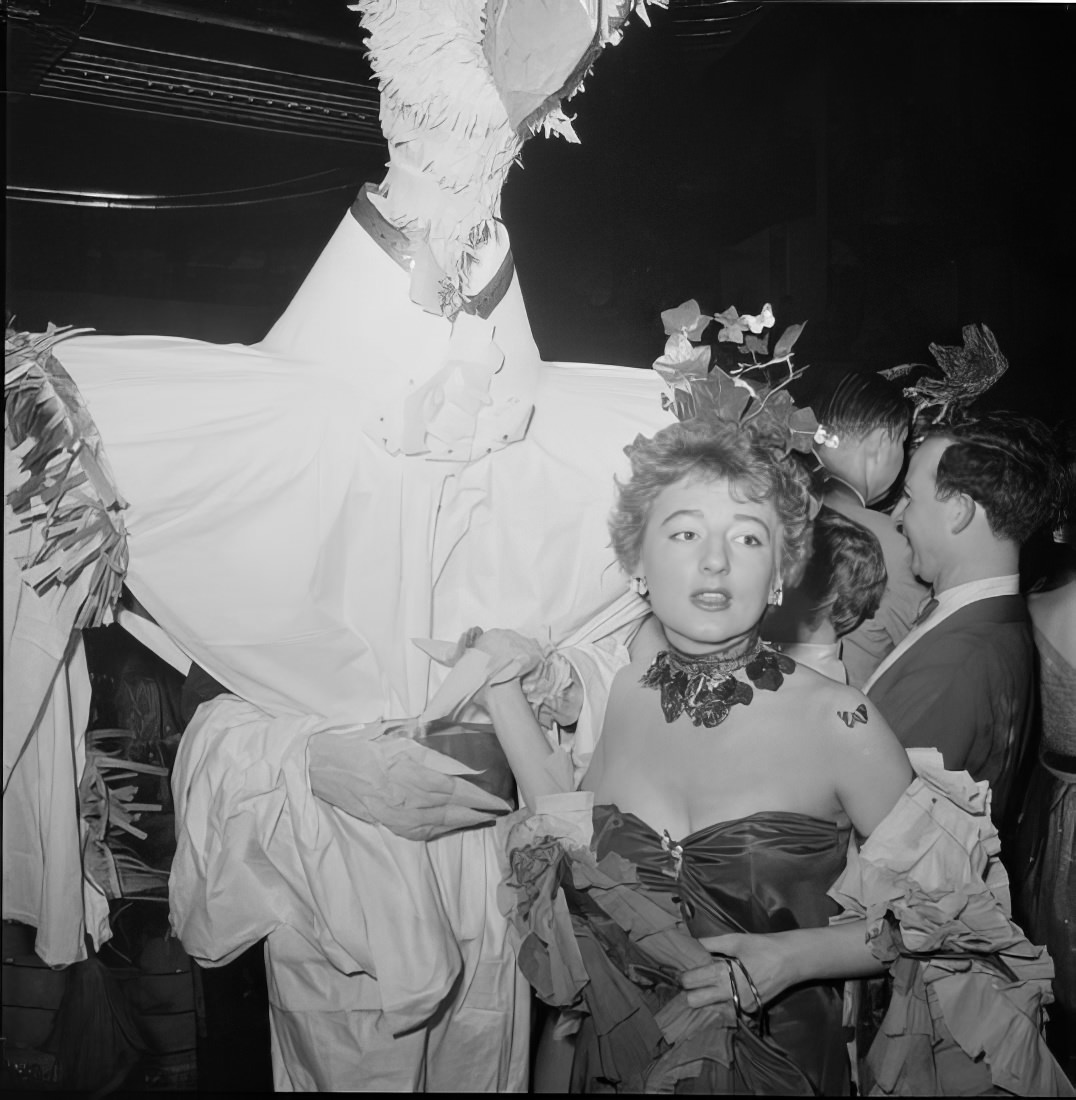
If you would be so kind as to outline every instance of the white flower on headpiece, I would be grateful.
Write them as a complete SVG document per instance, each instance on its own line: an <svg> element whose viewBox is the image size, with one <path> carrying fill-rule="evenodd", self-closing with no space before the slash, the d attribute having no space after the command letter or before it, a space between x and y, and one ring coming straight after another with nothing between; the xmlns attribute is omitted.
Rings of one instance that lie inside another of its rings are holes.
<svg viewBox="0 0 1076 1100"><path fill-rule="evenodd" d="M839 446L839 438L837 434L829 432L823 425L819 425L813 437L815 444L822 445L833 450Z"/></svg>
<svg viewBox="0 0 1076 1100"><path fill-rule="evenodd" d="M771 304L766 303L759 315L742 315L740 319L746 323L751 333L758 336L764 329L773 327L775 323L775 318L773 313Z"/></svg>
<svg viewBox="0 0 1076 1100"><path fill-rule="evenodd" d="M731 306L722 313L717 313L713 317L722 327L718 335L718 341L744 344L744 333L748 331L757 336L766 328L773 327L775 320L771 306L768 302L758 315L738 314L736 308Z"/></svg>

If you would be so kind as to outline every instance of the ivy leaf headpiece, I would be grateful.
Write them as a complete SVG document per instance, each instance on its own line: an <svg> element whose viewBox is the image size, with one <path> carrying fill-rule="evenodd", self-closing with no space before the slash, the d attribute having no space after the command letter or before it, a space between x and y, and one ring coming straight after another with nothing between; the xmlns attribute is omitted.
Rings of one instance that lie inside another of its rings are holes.
<svg viewBox="0 0 1076 1100"><path fill-rule="evenodd" d="M695 418L718 418L735 422L785 455L792 449L809 454L813 443L821 441L819 424L810 408L796 408L787 386L807 368L794 369L791 352L806 323L786 327L770 353L768 330L776 324L771 306L767 303L757 315L739 314L734 306L715 315L704 315L694 299L661 314L668 340L663 354L652 365L664 380L670 392L662 397L663 405L682 421ZM698 346L711 320L721 326L716 340L736 344L744 364L728 372L711 363L711 348L706 345ZM773 383L769 371L784 364L788 376Z"/></svg>

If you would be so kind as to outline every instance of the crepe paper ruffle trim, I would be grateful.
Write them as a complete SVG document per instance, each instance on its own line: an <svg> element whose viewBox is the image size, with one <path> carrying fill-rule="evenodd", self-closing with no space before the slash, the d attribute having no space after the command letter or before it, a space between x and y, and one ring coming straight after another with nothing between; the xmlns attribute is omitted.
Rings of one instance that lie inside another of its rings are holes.
<svg viewBox="0 0 1076 1100"><path fill-rule="evenodd" d="M846 910L837 920L860 916L867 920L867 942L876 958L892 970L894 995L864 1064L875 1095L925 1093L965 1095L982 1083L1029 1095L1073 1095L1040 1034L1044 1006L1052 1001L1053 964L1044 947L1033 946L1011 918L1007 874L999 859L1000 841L990 818L990 791L986 782L976 783L966 773L946 771L936 750L909 750L917 777L859 850L850 848L847 868L829 893Z"/></svg>
<svg viewBox="0 0 1076 1100"><path fill-rule="evenodd" d="M603 45L616 43L634 0L616 0L596 6L595 36L579 61L570 68L568 84L550 93L519 127L514 126L484 48L488 11L484 0L360 0L349 8L358 12L367 36L368 57L380 92L380 121L389 149L388 173L377 191L384 215L414 242L428 245L429 264L416 265L412 281L432 282L437 291L413 290L412 296L430 310L451 316L462 307L469 273L482 247L493 237L504 181L526 138L540 128L570 136L572 128L558 107L562 99L581 89L583 77Z"/></svg>
<svg viewBox="0 0 1076 1100"><path fill-rule="evenodd" d="M33 334L7 329L5 340L5 446L17 460L18 472L6 490L6 499L18 521L17 531L37 525L41 535L39 548L20 563L23 579L41 596L57 586L70 586L87 568L94 570L88 592L74 619L74 630L106 623L119 597L128 564L127 533L121 513L127 506L117 487L98 432L74 382L51 351L60 341L88 331L50 325L45 333Z"/></svg>
<svg viewBox="0 0 1076 1100"><path fill-rule="evenodd" d="M734 1060L732 1033L739 1031L735 1011L727 1004L690 1007L678 982L682 971L711 962L710 954L689 932L679 912L665 908L638 887L636 866L615 851L598 860L592 847L581 842L590 831L591 792L574 792L590 799L573 814L566 796L555 796L546 804L552 812L518 813L497 826L507 840L508 872L498 890L498 903L517 939L520 968L544 1002L592 1017L596 1031L607 1041L616 1032L621 1050L628 1034L636 1056L633 1064L618 1065L621 1092L672 1092L677 1081L698 1078L708 1060L730 1067ZM608 950L589 950L593 937L580 930L584 920L572 912L564 890L569 887L576 895L575 906L582 905L618 943L616 963ZM606 978L599 994L590 967L600 967ZM572 819L581 813L589 815L585 825ZM809 1083L802 1078L803 1094L810 1095ZM787 1092L794 1084L791 1077L785 1084Z"/></svg>

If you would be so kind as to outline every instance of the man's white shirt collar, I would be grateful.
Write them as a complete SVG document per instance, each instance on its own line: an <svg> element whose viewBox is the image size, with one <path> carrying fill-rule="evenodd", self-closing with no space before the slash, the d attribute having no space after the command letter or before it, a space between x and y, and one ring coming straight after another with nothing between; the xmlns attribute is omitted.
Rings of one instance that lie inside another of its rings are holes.
<svg viewBox="0 0 1076 1100"><path fill-rule="evenodd" d="M864 685L863 690L866 694L884 673L921 637L960 609L982 599L1019 593L1019 574L1012 574L1003 576L986 578L969 582L947 589L936 596L937 606L927 619L913 628L905 638L894 648L878 666Z"/></svg>

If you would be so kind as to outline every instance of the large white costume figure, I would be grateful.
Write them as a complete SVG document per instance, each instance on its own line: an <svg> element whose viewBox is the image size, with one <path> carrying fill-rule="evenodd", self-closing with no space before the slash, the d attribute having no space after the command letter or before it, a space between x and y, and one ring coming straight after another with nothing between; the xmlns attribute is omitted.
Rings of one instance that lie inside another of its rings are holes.
<svg viewBox="0 0 1076 1100"><path fill-rule="evenodd" d="M179 834L171 887L172 922L189 953L208 965L224 963L265 935L277 1089L524 1089L530 1008L494 895L501 872L490 829L447 832L454 824L482 821L502 804L451 773L447 758L356 732L363 724L422 713L442 677L412 638L453 639L472 624L509 626L559 645L586 643L577 665L596 690L588 705L600 714L601 668L645 606L626 591L606 542L605 519L626 442L667 422L658 375L618 367L544 364L532 339L499 212L500 187L526 136L541 127L571 133L559 107L605 44L615 42L632 3L589 0L512 4L466 0L366 0L361 4L391 157L385 181L360 195L284 315L259 346L214 345L176 338L73 336L54 351L90 411L127 510L128 586L159 626L158 649L198 663L233 692L203 706L185 735L173 779ZM80 835L74 798L88 703L81 649L67 647L73 621L53 605L70 590L39 596L19 577L15 542L5 557L5 670L4 914L38 927L37 952L56 965L82 956L82 931L108 936L104 897L78 875ZM348 754L341 782L354 781L349 814L312 793L308 764L317 734ZM420 813L413 786L390 784L406 772L444 783Z"/></svg>

